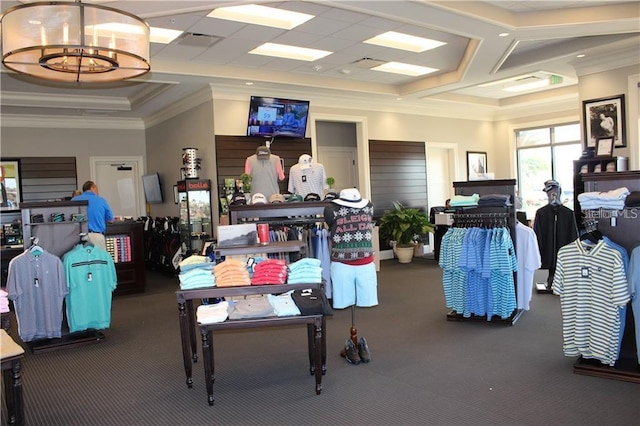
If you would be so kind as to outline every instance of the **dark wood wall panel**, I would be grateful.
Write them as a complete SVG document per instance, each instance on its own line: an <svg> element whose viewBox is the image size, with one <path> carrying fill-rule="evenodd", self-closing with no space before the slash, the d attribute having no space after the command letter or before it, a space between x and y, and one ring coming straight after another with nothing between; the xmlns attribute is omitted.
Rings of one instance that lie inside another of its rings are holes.
<svg viewBox="0 0 640 426"><path fill-rule="evenodd" d="M425 146L423 142L410 142L369 140L369 145L371 188L371 198L375 208L375 217L379 218L385 211L391 208L393 201L398 201L407 207L415 207L427 210L427 191Z"/></svg>
<svg viewBox="0 0 640 426"><path fill-rule="evenodd" d="M23 157L19 159L19 168L21 189L21 197L23 202L32 202L41 201L60 200L71 197L72 193L77 187L77 180L76 157Z"/></svg>
<svg viewBox="0 0 640 426"><path fill-rule="evenodd" d="M216 153L218 186L222 188L225 178L233 178L238 179L243 172L246 158L254 154L259 146L265 145L266 138L239 136L216 136ZM279 183L281 193L287 192L289 169L298 162L299 156L306 153L311 155L311 140L307 138L303 139L294 139L276 138L271 147L271 152L284 160L284 171L287 178Z"/></svg>

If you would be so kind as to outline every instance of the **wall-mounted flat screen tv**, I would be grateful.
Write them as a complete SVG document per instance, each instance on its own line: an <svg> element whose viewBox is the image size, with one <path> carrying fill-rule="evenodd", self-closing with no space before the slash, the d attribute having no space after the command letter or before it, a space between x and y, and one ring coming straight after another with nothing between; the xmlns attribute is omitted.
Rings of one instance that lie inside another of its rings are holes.
<svg viewBox="0 0 640 426"><path fill-rule="evenodd" d="M153 173L151 174L143 175L142 180L146 203L153 204L158 204L163 203L163 195L161 183L160 178L158 173Z"/></svg>
<svg viewBox="0 0 640 426"><path fill-rule="evenodd" d="M280 136L298 138L304 138L306 133L307 122L309 106L309 101L264 97L252 96L250 102L249 114L247 130L247 136L254 136L271 137Z"/></svg>

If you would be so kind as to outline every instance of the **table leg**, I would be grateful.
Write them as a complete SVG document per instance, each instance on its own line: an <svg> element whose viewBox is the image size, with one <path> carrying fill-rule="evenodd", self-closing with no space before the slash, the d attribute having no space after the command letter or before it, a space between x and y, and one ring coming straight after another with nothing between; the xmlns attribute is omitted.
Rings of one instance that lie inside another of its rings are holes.
<svg viewBox="0 0 640 426"><path fill-rule="evenodd" d="M202 341L203 358L205 381L208 396L207 401L210 406L214 405L213 386L213 350L210 344L211 343L212 332L205 326L201 326L200 329Z"/></svg>
<svg viewBox="0 0 640 426"><path fill-rule="evenodd" d="M315 369L316 394L320 394L322 390L322 384L321 386L322 376L322 354L323 352L322 347L324 330L322 321L323 317L314 319L315 330L314 347Z"/></svg>
<svg viewBox="0 0 640 426"><path fill-rule="evenodd" d="M187 317L187 310L184 303L178 303L179 317L180 334L183 357L183 361L186 378L186 381L188 388L192 388L193 384L192 373L191 352L189 347L190 323Z"/></svg>
<svg viewBox="0 0 640 426"><path fill-rule="evenodd" d="M327 338L326 331L326 317L322 316L322 339L321 343L322 369L322 375L325 375L327 370L326 363L326 358L327 354L326 347L326 342Z"/></svg>
<svg viewBox="0 0 640 426"><path fill-rule="evenodd" d="M17 360L12 363L12 395L15 420L15 425L21 426L24 425L24 418L23 395L22 389L21 368L21 360Z"/></svg>
<svg viewBox="0 0 640 426"><path fill-rule="evenodd" d="M315 348L314 344L315 334L315 328L313 324L307 324L308 344L308 353L310 369L310 374L313 375L315 374L315 363L314 354Z"/></svg>
<svg viewBox="0 0 640 426"><path fill-rule="evenodd" d="M192 359L195 364L198 359L197 345L195 313L193 305L193 300L186 300L187 313L187 317L189 328L189 336L191 348Z"/></svg>

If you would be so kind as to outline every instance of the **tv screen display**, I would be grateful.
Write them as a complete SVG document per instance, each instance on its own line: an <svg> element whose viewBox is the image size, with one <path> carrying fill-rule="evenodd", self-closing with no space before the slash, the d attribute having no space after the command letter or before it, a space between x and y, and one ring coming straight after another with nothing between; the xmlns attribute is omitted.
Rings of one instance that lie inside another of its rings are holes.
<svg viewBox="0 0 640 426"><path fill-rule="evenodd" d="M247 132L247 136L255 136L270 137L281 136L297 138L305 138L309 106L309 101L282 99L276 98L251 96Z"/></svg>
<svg viewBox="0 0 640 426"><path fill-rule="evenodd" d="M146 203L152 204L156 204L163 203L163 196L160 178L158 173L151 174L145 175L142 178L143 187L145 196Z"/></svg>

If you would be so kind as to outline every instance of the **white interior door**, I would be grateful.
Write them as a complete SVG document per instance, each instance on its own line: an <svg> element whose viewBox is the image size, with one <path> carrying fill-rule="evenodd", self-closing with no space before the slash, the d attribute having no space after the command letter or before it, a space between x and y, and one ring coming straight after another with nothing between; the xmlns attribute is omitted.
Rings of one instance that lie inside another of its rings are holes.
<svg viewBox="0 0 640 426"><path fill-rule="evenodd" d="M428 148L427 155L427 164L428 202L429 208L436 206L444 206L447 199L449 199L452 192L452 176L449 165L449 149L443 148Z"/></svg>
<svg viewBox="0 0 640 426"><path fill-rule="evenodd" d="M141 202L142 192L141 184L142 168L142 160L140 157L114 158L107 158L91 157L91 171L92 179L97 185L99 189L99 194L107 200L113 212L114 216L122 216L136 218L144 214L143 203Z"/></svg>
<svg viewBox="0 0 640 426"><path fill-rule="evenodd" d="M358 175L356 158L356 148L348 147L318 147L318 162L324 166L327 177L332 177L336 180L333 188L338 191L345 188L350 188L357 187L357 177Z"/></svg>

